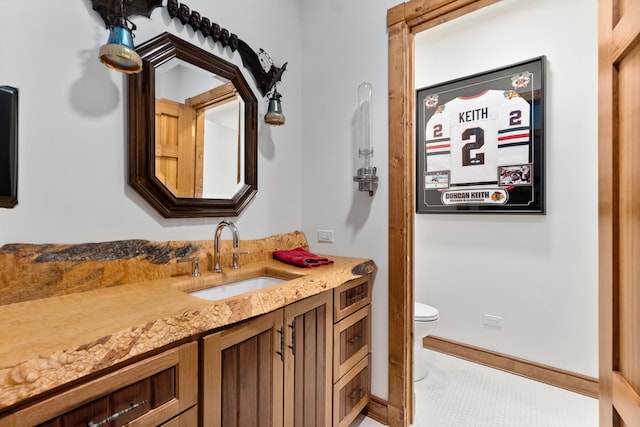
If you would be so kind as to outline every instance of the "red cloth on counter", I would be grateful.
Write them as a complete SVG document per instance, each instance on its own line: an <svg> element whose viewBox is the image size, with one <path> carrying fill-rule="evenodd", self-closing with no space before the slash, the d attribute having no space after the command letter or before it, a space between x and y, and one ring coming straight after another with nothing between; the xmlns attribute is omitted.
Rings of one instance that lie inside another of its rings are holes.
<svg viewBox="0 0 640 427"><path fill-rule="evenodd" d="M279 250L273 251L273 258L289 264L301 267L312 267L331 264L335 261L313 254L300 247L292 250Z"/></svg>

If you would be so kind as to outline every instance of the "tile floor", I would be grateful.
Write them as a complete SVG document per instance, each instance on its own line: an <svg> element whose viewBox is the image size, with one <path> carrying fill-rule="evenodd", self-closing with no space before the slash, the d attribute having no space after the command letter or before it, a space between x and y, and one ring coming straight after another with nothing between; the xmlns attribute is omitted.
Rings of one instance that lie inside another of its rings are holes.
<svg viewBox="0 0 640 427"><path fill-rule="evenodd" d="M425 350L429 373L426 378L414 384L414 391L416 395L416 411L413 427L598 427L598 400L541 383L440 353ZM363 416L354 423L354 427L378 427L382 425Z"/></svg>

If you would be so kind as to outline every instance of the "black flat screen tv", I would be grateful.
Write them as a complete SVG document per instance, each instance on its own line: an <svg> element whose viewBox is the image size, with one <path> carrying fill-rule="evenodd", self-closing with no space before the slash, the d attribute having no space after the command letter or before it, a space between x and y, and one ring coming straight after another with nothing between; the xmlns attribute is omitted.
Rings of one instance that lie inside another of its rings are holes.
<svg viewBox="0 0 640 427"><path fill-rule="evenodd" d="M17 196L18 162L18 89L8 86L0 86L0 207L13 208L18 202Z"/></svg>

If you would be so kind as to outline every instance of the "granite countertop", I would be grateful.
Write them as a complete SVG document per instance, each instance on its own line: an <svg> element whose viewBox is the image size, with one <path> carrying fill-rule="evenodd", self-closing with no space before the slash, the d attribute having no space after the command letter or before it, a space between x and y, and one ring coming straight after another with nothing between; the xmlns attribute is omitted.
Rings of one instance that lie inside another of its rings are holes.
<svg viewBox="0 0 640 427"><path fill-rule="evenodd" d="M339 286L347 281L376 272L376 265L367 259L330 256L335 264L311 268L300 268L270 259L245 264L238 270L227 268L221 273L204 272L200 277L192 277L188 274L14 303L0 306L0 412L24 400L129 359L135 356L214 329L275 310L296 301ZM186 292L261 275L269 275L289 279L285 282L220 301L208 301L190 295Z"/></svg>

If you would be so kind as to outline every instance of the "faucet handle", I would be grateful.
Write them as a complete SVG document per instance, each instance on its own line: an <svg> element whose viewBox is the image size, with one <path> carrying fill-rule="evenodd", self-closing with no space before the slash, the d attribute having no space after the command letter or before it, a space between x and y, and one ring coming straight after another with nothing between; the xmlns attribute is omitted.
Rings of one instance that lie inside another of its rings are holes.
<svg viewBox="0 0 640 427"><path fill-rule="evenodd" d="M188 262L192 262L192 267L191 276L196 277L200 276L199 266L199 262L198 258L183 258L176 261L179 263Z"/></svg>
<svg viewBox="0 0 640 427"><path fill-rule="evenodd" d="M251 252L247 251L234 251L233 254L233 264L232 268L237 269L239 268L239 255L249 254Z"/></svg>

